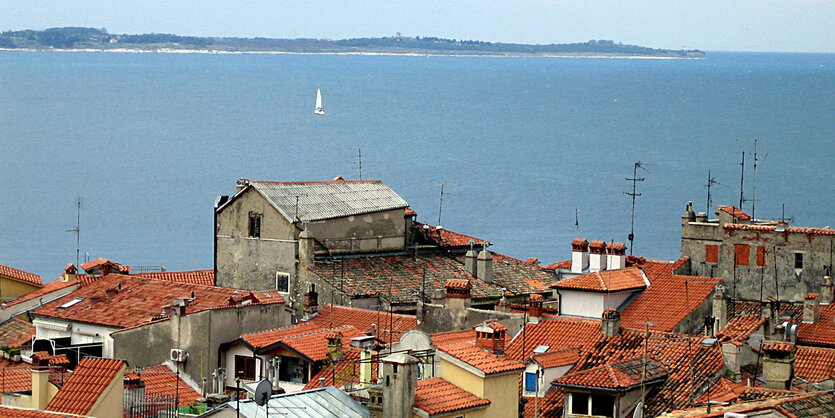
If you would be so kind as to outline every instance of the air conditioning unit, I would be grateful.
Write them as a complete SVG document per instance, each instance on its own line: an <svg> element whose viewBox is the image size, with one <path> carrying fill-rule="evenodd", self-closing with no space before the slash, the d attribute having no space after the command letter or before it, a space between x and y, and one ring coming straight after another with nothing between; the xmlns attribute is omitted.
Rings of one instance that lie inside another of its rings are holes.
<svg viewBox="0 0 835 418"><path fill-rule="evenodd" d="M187 360L188 355L184 350L180 349L171 349L170 354L170 360L174 362L180 363L185 362L186 358Z"/></svg>

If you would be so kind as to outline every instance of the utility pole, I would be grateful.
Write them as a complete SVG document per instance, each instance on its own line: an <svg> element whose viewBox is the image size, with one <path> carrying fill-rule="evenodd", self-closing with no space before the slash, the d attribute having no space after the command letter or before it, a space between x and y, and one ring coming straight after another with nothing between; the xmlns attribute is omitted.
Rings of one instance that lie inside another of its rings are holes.
<svg viewBox="0 0 835 418"><path fill-rule="evenodd" d="M632 192L624 192L624 194L631 196L632 203L631 222L631 227L628 239L630 243L629 248L630 255L633 255L634 243L634 229L635 211L636 197L643 195L637 192L636 188L637 186L637 182L645 181L645 178L637 178L637 170L639 167L648 172L641 162L639 161L633 165L633 174L632 178L627 178L628 181L632 181Z"/></svg>
<svg viewBox="0 0 835 418"><path fill-rule="evenodd" d="M76 255L76 268L80 268L80 217L82 198L78 196L77 201L77 222L75 228L65 230L65 232L75 232L77 240Z"/></svg>

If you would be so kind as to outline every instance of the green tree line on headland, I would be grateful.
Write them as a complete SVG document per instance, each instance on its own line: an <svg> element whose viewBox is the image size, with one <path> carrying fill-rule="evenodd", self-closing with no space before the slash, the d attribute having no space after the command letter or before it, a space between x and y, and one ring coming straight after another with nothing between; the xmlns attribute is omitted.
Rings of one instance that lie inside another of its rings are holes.
<svg viewBox="0 0 835 418"><path fill-rule="evenodd" d="M99 49L104 50L117 48L147 50L169 49L186 50L205 50L225 52L238 51L243 52L252 51L320 53L403 53L477 55L559 55L566 54L700 58L705 54L698 50L677 50L657 49L633 45L626 45L609 40L593 40L582 43L551 44L541 45L487 42L474 40L461 40L432 37L408 37L400 36L373 38L358 38L338 40L316 39L289 39L181 36L172 34L111 34L104 29L72 27L37 30L8 31L0 33L0 48L15 49Z"/></svg>

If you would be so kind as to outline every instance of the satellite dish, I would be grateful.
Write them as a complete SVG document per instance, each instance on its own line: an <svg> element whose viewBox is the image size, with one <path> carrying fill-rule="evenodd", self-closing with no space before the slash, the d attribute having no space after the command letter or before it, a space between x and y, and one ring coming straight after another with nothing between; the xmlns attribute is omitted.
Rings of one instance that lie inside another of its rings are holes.
<svg viewBox="0 0 835 418"><path fill-rule="evenodd" d="M254 400L257 405L262 406L266 404L272 394L272 387L271 383L267 380L261 380L258 384L254 393Z"/></svg>
<svg viewBox="0 0 835 418"><path fill-rule="evenodd" d="M638 403L632 415L632 418L643 418L643 406L642 402L638 402Z"/></svg>

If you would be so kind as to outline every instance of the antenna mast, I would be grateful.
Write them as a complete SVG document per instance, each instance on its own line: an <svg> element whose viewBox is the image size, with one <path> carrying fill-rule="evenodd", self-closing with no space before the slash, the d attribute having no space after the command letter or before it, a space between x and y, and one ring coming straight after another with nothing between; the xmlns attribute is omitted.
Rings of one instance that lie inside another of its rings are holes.
<svg viewBox="0 0 835 418"><path fill-rule="evenodd" d="M579 234L579 219L578 215L579 211L576 207L575 209L575 228L578 234Z"/></svg>
<svg viewBox="0 0 835 418"><path fill-rule="evenodd" d="M353 149L357 151L357 161L355 164L355 169L357 169L358 173L359 180L362 180L362 149L360 148L355 148Z"/></svg>
<svg viewBox="0 0 835 418"><path fill-rule="evenodd" d="M753 159L754 157L753 166L753 195L751 200L752 202L752 210L751 214L752 220L755 219L756 191L756 177L758 157L757 150L757 138L754 141L754 148Z"/></svg>
<svg viewBox="0 0 835 418"><path fill-rule="evenodd" d="M442 225L441 222L441 218L443 202L445 190L445 188L447 185L446 181L443 183L438 185L440 188L439 210L438 217L438 221L437 225Z"/></svg>
<svg viewBox="0 0 835 418"><path fill-rule="evenodd" d="M76 253L76 267L80 269L80 219L81 205L82 201L81 197L77 197L77 222L75 228L65 230L65 232L75 232L77 240Z"/></svg>
<svg viewBox="0 0 835 418"><path fill-rule="evenodd" d="M741 211L744 201L744 179L745 153L743 150L742 155L742 159L740 164L741 166L740 188L739 193L740 191L739 205L738 207Z"/></svg>
<svg viewBox="0 0 835 418"><path fill-rule="evenodd" d="M630 255L634 254L633 253L634 241L634 231L635 209L636 198L643 194L637 192L636 189L637 182L641 182L645 180L645 178L637 178L637 170L639 167L648 172L641 162L639 161L634 164L633 169L633 174L632 178L628 178L625 180L632 181L633 187L631 192L624 192L624 194L631 196L632 202L631 225L630 235L629 233L628 239L630 243L629 248Z"/></svg>

